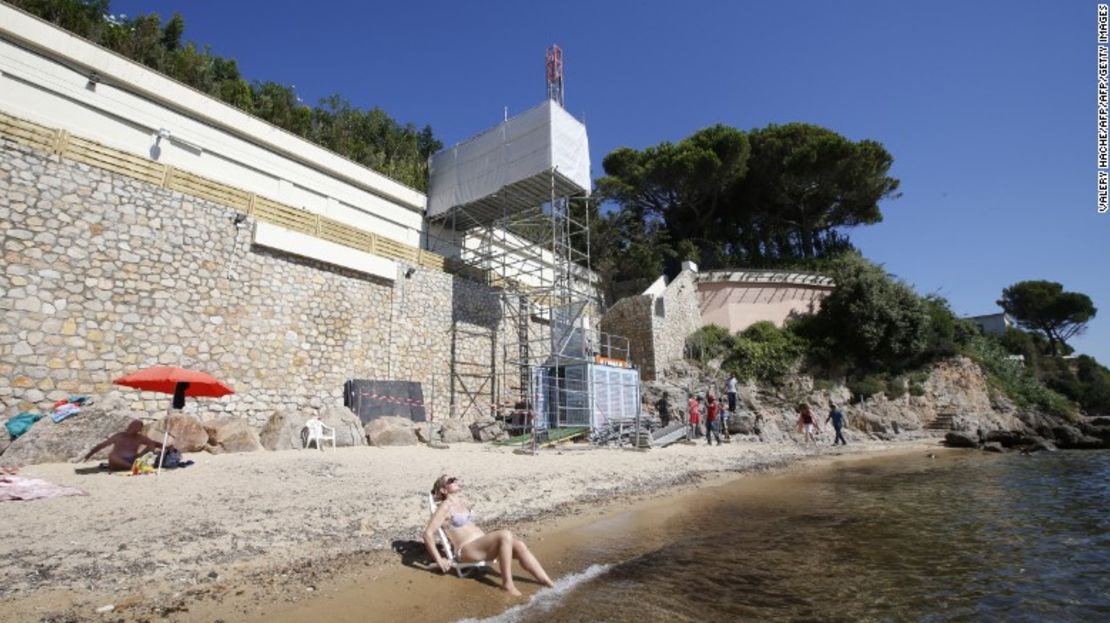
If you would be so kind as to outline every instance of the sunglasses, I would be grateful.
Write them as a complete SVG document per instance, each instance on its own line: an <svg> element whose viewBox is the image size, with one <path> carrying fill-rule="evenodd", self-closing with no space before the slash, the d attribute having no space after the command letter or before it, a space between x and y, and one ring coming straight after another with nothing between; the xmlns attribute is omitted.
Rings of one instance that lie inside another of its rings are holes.
<svg viewBox="0 0 1110 623"><path fill-rule="evenodd" d="M456 477L450 477L445 481L445 485L450 485L460 481L460 479Z"/></svg>

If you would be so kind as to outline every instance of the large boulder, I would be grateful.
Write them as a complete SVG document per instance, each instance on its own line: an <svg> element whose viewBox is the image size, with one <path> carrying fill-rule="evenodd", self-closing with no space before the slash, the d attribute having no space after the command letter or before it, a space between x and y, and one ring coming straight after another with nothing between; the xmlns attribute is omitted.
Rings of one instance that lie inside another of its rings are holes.
<svg viewBox="0 0 1110 623"><path fill-rule="evenodd" d="M981 449L988 452L1002 453L1006 451L1005 450L1002 443L995 441L988 441L982 445Z"/></svg>
<svg viewBox="0 0 1110 623"><path fill-rule="evenodd" d="M506 439L508 436L503 427L503 423L491 417L484 417L469 425L469 427L474 439L484 442Z"/></svg>
<svg viewBox="0 0 1110 623"><path fill-rule="evenodd" d="M1110 418L1104 417L1097 417L1089 420L1080 422L1079 427L1084 434L1093 437L1101 439L1104 443L1105 447L1110 447Z"/></svg>
<svg viewBox="0 0 1110 623"><path fill-rule="evenodd" d="M945 434L944 444L950 447L971 448L979 447L977 435L963 431L950 431Z"/></svg>
<svg viewBox="0 0 1110 623"><path fill-rule="evenodd" d="M1087 435L1074 426L1064 424L1054 427L1052 432L1058 447L1066 449L1095 449L1103 447L1103 441L1099 438Z"/></svg>
<svg viewBox="0 0 1110 623"><path fill-rule="evenodd" d="M857 413L853 418L853 422L859 430L863 432L878 435L889 434L891 427L889 423L880 417L874 414L866 412Z"/></svg>
<svg viewBox="0 0 1110 623"><path fill-rule="evenodd" d="M62 462L82 457L94 446L113 434L123 431L139 414L131 410L118 392L112 392L82 409L77 413L56 424L47 416L37 422L25 433L9 445L0 456L0 466L15 466L51 462ZM110 449L105 449L93 458L106 458Z"/></svg>
<svg viewBox="0 0 1110 623"><path fill-rule="evenodd" d="M471 442L475 441L475 437L468 424L457 418L450 418L440 422L436 428L439 441L447 443L454 443Z"/></svg>
<svg viewBox="0 0 1110 623"><path fill-rule="evenodd" d="M420 442L416 430L418 424L406 418L397 416L383 416L370 421L365 427L365 436L371 446L390 446L415 445Z"/></svg>
<svg viewBox="0 0 1110 623"><path fill-rule="evenodd" d="M167 429L169 433L167 443L175 447L182 452L197 452L206 449L209 439L209 434L205 429L203 424L196 416L175 412L167 416L148 424L144 428L143 434L157 441L161 442Z"/></svg>
<svg viewBox="0 0 1110 623"><path fill-rule="evenodd" d="M209 436L207 450L213 453L227 453L250 452L264 450L257 433L243 417L227 416L204 422L204 428Z"/></svg>
<svg viewBox="0 0 1110 623"><path fill-rule="evenodd" d="M1052 442L1040 437L1030 437L1033 441L1031 445L1024 450L1030 452L1045 451L1056 451L1057 447Z"/></svg>
<svg viewBox="0 0 1110 623"><path fill-rule="evenodd" d="M322 410L318 417L325 425L335 429L336 446L366 446L366 437L363 426L358 416L347 407L330 407Z"/></svg>
<svg viewBox="0 0 1110 623"><path fill-rule="evenodd" d="M1033 444L1036 438L1035 436L1025 434L1019 431L994 430L986 432L984 438L986 442L997 442L1007 448L1018 446Z"/></svg>
<svg viewBox="0 0 1110 623"><path fill-rule="evenodd" d="M283 409L274 412L270 417L259 433L259 440L263 447L269 450L303 449L305 444L303 434L308 417L304 414L291 409Z"/></svg>
<svg viewBox="0 0 1110 623"><path fill-rule="evenodd" d="M759 428L757 425L755 415L748 413L738 413L729 417L727 425L729 435L755 435L759 434Z"/></svg>

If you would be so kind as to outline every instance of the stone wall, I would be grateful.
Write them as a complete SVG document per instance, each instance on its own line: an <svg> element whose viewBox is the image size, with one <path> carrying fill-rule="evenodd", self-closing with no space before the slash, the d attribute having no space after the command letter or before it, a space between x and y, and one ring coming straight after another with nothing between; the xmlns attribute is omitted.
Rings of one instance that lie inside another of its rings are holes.
<svg viewBox="0 0 1110 623"><path fill-rule="evenodd" d="M655 310L652 316L652 327L654 342L655 370L661 373L672 362L680 360L684 357L686 337L700 328L702 324L696 280L698 274L688 270L684 270L670 282L660 298L663 304L662 316ZM659 306L658 299L653 305Z"/></svg>
<svg viewBox="0 0 1110 623"><path fill-rule="evenodd" d="M667 285L661 296L642 295L627 297L614 304L603 316L600 326L602 331L627 337L631 346L631 360L640 370L642 380L655 380L670 362L683 359L686 337L701 326L701 319L694 273L685 269Z"/></svg>
<svg viewBox="0 0 1110 623"><path fill-rule="evenodd" d="M646 380L654 379L656 375L653 332L651 318L653 297L646 295L624 297L609 308L601 318L599 327L602 332L629 338L630 358L634 366L640 369L641 379Z"/></svg>
<svg viewBox="0 0 1110 623"><path fill-rule="evenodd" d="M445 273L399 264L395 282L377 280L360 273L251 245L251 220L237 226L228 208L0 140L0 238L4 260L0 272L0 418L25 409L46 409L51 401L73 394L102 394L112 389L111 379L154 364L170 364L207 371L232 386L237 393L219 400L201 399L189 407L203 412L241 414L258 426L277 408L316 409L342 404L342 385L348 377L420 381L429 400L435 380L434 410L442 417L463 390L451 370L452 357L489 368L499 352L493 332L501 320L496 291ZM135 409L154 414L167 406L166 396L127 391Z"/></svg>

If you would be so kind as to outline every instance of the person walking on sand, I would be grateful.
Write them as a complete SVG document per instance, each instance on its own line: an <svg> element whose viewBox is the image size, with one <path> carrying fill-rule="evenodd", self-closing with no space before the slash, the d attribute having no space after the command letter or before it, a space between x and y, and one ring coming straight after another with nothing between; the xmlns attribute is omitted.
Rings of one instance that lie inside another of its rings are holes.
<svg viewBox="0 0 1110 623"><path fill-rule="evenodd" d="M454 546L460 561L467 562L496 561L500 571L502 589L515 596L522 595L513 582L512 565L514 558L542 584L550 588L554 583L524 542L505 529L497 530L487 534L475 525L473 514L466 499L461 495L462 483L461 479L443 474L434 482L431 493L438 505L422 533L427 550L443 573L448 573L451 568L449 561L441 555L435 541L436 531L442 526L447 528L448 537Z"/></svg>
<svg viewBox="0 0 1110 623"><path fill-rule="evenodd" d="M798 431L804 431L804 443L812 442L816 444L815 432L818 432L817 424L808 404L803 403L798 406L799 416L797 422Z"/></svg>
<svg viewBox="0 0 1110 623"><path fill-rule="evenodd" d="M689 430L687 436L687 440L694 440L700 437L700 396L691 395L688 402L688 420Z"/></svg>
<svg viewBox="0 0 1110 623"><path fill-rule="evenodd" d="M831 422L835 431L835 439L833 445L841 444L846 445L846 441L843 435L842 430L844 423L844 414L838 409L836 404L830 402L830 410L825 423Z"/></svg>
<svg viewBox="0 0 1110 623"><path fill-rule="evenodd" d="M707 398L706 419L706 433L707 445L712 445L712 436L716 438L717 446L721 445L721 438L718 429L719 406L713 394L709 394Z"/></svg>

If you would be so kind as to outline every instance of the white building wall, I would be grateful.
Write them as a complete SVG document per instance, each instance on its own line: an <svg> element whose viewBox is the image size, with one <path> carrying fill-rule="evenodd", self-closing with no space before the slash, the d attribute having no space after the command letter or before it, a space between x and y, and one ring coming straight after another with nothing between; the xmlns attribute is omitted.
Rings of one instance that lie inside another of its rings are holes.
<svg viewBox="0 0 1110 623"><path fill-rule="evenodd" d="M97 46L6 5L0 3L0 111L52 127L185 170L415 246L420 246L426 197L419 192ZM169 130L169 136L158 140L159 130ZM89 82L94 73L99 81Z"/></svg>

